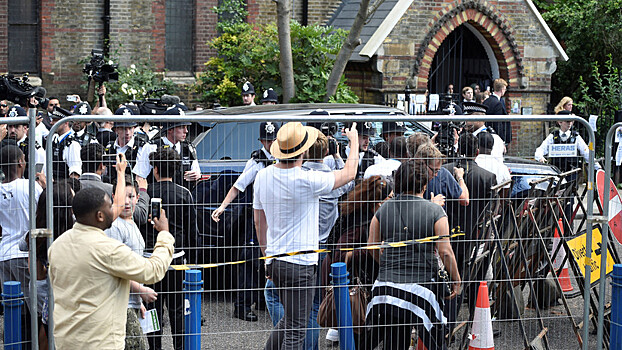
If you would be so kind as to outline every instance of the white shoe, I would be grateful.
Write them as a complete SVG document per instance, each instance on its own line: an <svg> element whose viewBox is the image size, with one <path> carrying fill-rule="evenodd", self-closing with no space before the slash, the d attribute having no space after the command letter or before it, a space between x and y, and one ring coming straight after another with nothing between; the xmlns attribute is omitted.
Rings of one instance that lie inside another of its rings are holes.
<svg viewBox="0 0 622 350"><path fill-rule="evenodd" d="M339 340L339 333L337 329L330 328L327 333L326 338L328 340L332 342L338 342Z"/></svg>

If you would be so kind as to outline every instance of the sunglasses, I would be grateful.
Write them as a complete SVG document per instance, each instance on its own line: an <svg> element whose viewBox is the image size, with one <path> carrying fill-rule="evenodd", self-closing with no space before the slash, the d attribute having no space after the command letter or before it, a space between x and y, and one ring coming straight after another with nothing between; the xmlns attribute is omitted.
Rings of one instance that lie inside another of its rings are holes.
<svg viewBox="0 0 622 350"><path fill-rule="evenodd" d="M440 168L436 169L435 169L431 167L427 164L426 164L429 170L432 171L434 176L436 176L440 170Z"/></svg>
<svg viewBox="0 0 622 350"><path fill-rule="evenodd" d="M0 107L5 108L9 106L5 104L0 104Z"/></svg>

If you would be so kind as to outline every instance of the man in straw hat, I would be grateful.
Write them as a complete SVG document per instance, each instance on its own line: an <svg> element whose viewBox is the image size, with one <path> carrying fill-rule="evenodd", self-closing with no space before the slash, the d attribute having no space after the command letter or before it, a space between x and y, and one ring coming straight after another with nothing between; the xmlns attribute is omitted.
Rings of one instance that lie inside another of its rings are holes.
<svg viewBox="0 0 622 350"><path fill-rule="evenodd" d="M260 170L255 178L253 203L255 223L262 252L267 256L299 251L314 250L319 248L319 198L355 179L358 165L358 152L350 152L343 169L334 172L304 171L301 167L303 163L303 156L316 141L319 131L312 127L304 126L298 122L286 123L278 132L276 141L271 145L271 154L278 159L279 163ZM274 283L279 292L279 296L284 308L284 315L273 330L266 344L265 349L300 348L304 342L306 324L311 310L315 293L318 253L267 259L266 266L266 274ZM358 134L355 122L351 128L344 131L349 140L351 149L358 149Z"/></svg>

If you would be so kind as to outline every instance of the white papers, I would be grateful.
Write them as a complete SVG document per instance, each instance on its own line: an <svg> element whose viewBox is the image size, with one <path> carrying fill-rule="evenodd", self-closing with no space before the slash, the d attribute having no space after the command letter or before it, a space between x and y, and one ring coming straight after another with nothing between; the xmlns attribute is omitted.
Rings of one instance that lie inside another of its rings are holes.
<svg viewBox="0 0 622 350"><path fill-rule="evenodd" d="M155 309L150 310L146 311L144 319L139 317L140 324L144 334L146 334L160 330L160 324L157 313Z"/></svg>
<svg viewBox="0 0 622 350"><path fill-rule="evenodd" d="M589 124L595 133L597 130L597 119L600 118L596 115L590 115L589 118Z"/></svg>

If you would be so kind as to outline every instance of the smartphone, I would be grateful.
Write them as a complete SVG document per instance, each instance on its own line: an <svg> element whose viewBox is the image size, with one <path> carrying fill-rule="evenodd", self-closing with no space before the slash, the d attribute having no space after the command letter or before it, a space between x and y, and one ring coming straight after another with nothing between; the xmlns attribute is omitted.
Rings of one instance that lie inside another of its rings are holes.
<svg viewBox="0 0 622 350"><path fill-rule="evenodd" d="M160 218L160 214L162 206L162 202L161 198L151 198L150 207L152 220L155 218Z"/></svg>
<svg viewBox="0 0 622 350"><path fill-rule="evenodd" d="M41 173L43 169L44 164L42 163L36 163L35 170L36 173Z"/></svg>
<svg viewBox="0 0 622 350"><path fill-rule="evenodd" d="M76 102L78 101L77 96L73 95L67 95L66 98L67 101L72 102Z"/></svg>

